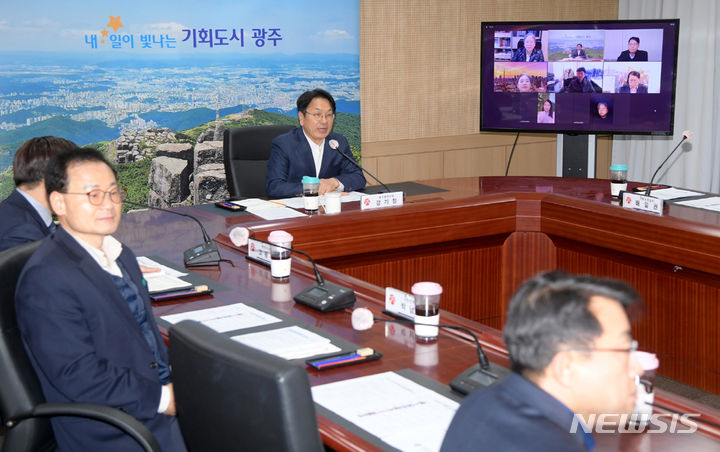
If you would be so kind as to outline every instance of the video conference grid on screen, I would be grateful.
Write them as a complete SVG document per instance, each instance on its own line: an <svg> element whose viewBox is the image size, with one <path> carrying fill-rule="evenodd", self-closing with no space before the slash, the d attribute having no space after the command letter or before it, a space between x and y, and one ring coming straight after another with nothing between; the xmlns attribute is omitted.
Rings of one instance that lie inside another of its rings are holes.
<svg viewBox="0 0 720 452"><path fill-rule="evenodd" d="M609 22L501 23L484 23L482 33L482 95L481 130L505 130L594 133L672 133L678 20L638 22L618 21Z"/></svg>

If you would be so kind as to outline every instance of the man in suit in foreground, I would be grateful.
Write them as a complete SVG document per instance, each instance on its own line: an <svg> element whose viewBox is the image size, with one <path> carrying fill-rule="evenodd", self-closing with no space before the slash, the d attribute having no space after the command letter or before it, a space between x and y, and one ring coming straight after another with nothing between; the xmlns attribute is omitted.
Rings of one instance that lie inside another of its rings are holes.
<svg viewBox="0 0 720 452"><path fill-rule="evenodd" d="M293 197L302 193L302 176L320 177L319 195L332 191L350 191L363 188L366 182L361 169L337 153L341 152L354 160L346 137L332 132L336 109L335 101L329 93L321 89L304 92L297 100L298 117L301 127L295 129L274 139L266 176L266 191L269 198ZM337 143L337 151L331 144Z"/></svg>
<svg viewBox="0 0 720 452"><path fill-rule="evenodd" d="M25 266L18 281L15 304L18 322L24 344L48 402L82 402L106 405L124 410L139 420L149 428L165 451L184 451L185 447L175 415L175 405L166 349L152 314L148 293L133 252L109 235L116 231L121 217L121 204L126 192L117 184L115 172L99 152L89 149L74 149L57 155L50 160L45 178L46 189L52 209L59 218L60 227L46 238ZM59 417L51 421L60 450L130 451L140 449L133 439L110 426L90 420Z"/></svg>
<svg viewBox="0 0 720 452"><path fill-rule="evenodd" d="M593 426L583 424L592 420L591 414L630 414L635 405L635 379L643 370L631 357L638 344L632 340L626 308L637 300L637 294L622 282L554 272L539 275L523 284L510 301L503 337L508 349L513 372L497 385L477 390L466 397L451 423L442 446L442 451L496 450L509 451L543 450L554 451L584 451L593 449L594 441L590 432Z"/></svg>
<svg viewBox="0 0 720 452"><path fill-rule="evenodd" d="M49 136L29 139L16 151L13 161L13 175L16 188L7 198L0 203L0 251L19 245L42 239L50 233L50 228L54 226L45 190L44 179L45 169L48 161L52 156L61 151L77 147L73 142L62 138Z"/></svg>

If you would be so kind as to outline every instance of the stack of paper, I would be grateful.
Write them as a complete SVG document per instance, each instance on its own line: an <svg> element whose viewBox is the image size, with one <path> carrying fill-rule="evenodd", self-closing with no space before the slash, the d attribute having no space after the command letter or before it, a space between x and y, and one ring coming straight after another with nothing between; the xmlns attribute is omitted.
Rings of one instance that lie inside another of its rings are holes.
<svg viewBox="0 0 720 452"><path fill-rule="evenodd" d="M256 198L249 198L244 200L232 201L232 203L243 206L245 206L247 211L266 220L272 220L306 216L305 214L288 207L282 203L274 201L268 201Z"/></svg>
<svg viewBox="0 0 720 452"><path fill-rule="evenodd" d="M376 374L312 387L313 400L318 404L351 422L395 448L405 451L427 452L439 450L446 432L459 405L457 402L393 372Z"/></svg>
<svg viewBox="0 0 720 452"><path fill-rule="evenodd" d="M169 323L174 324L184 320L195 320L211 328L220 333L254 327L274 323L280 322L280 319L243 303L236 303L236 304L174 314L160 317Z"/></svg>
<svg viewBox="0 0 720 452"><path fill-rule="evenodd" d="M319 355L340 352L340 348L332 344L330 339L317 334L298 326L289 327L242 335L232 337L232 339L249 346L285 359L299 359Z"/></svg>
<svg viewBox="0 0 720 452"><path fill-rule="evenodd" d="M144 256L137 257L138 265L161 270L157 272L153 272L143 273L143 276L147 283L148 291L152 294L185 289L192 287L192 284L179 278L181 276L186 276L187 273L179 272L167 266L158 263Z"/></svg>
<svg viewBox="0 0 720 452"><path fill-rule="evenodd" d="M703 195L703 193L687 190L670 187L668 188L652 190L651 192L651 196L660 199L666 200L670 200L689 197L694 196L698 196Z"/></svg>
<svg viewBox="0 0 720 452"><path fill-rule="evenodd" d="M160 272L148 273L144 273L143 276L147 283L148 290L150 294L154 294L191 288L192 284L181 279L164 273L161 270Z"/></svg>
<svg viewBox="0 0 720 452"><path fill-rule="evenodd" d="M711 196L704 198L684 201L680 201L675 204L691 207L720 212L720 197L716 196Z"/></svg>

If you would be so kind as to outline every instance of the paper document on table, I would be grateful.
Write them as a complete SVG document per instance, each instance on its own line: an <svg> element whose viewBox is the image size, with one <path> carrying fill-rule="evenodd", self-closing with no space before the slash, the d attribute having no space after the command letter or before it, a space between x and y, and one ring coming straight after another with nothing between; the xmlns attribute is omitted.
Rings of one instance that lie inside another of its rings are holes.
<svg viewBox="0 0 720 452"><path fill-rule="evenodd" d="M670 187L670 188L659 189L651 191L651 196L659 199L668 200L676 199L694 196L699 196L704 194L702 193L680 189Z"/></svg>
<svg viewBox="0 0 720 452"><path fill-rule="evenodd" d="M712 196L710 197L697 199L684 201L680 201L673 204L699 208L708 210L720 212L720 197L716 196Z"/></svg>
<svg viewBox="0 0 720 452"><path fill-rule="evenodd" d="M248 199L230 201L231 203L242 206L246 207L247 210L254 209L259 210L285 207L282 204L261 199L257 198L246 198Z"/></svg>
<svg viewBox="0 0 720 452"><path fill-rule="evenodd" d="M283 204L290 208L297 209L304 209L304 201L303 197L299 196L300 197L295 197L279 199L275 200L275 201Z"/></svg>
<svg viewBox="0 0 720 452"><path fill-rule="evenodd" d="M280 319L243 303L236 303L236 304L174 314L163 316L161 318L169 323L174 324L187 319L197 321L207 326L220 333L270 324L280 322Z"/></svg>
<svg viewBox="0 0 720 452"><path fill-rule="evenodd" d="M261 209L257 210L248 208L247 211L266 220L277 220L282 219L300 217L304 217L308 215L288 207L284 207L280 209L271 208L269 209Z"/></svg>
<svg viewBox="0 0 720 452"><path fill-rule="evenodd" d="M289 327L235 336L232 339L249 346L280 357L286 359L296 359L305 358L318 355L339 352L341 349L331 343L330 339L317 334L298 326Z"/></svg>
<svg viewBox="0 0 720 452"><path fill-rule="evenodd" d="M184 273L180 271L174 269L170 267L159 263L147 257L143 256L138 256L137 259L138 264L148 267L155 268L160 268L163 273L170 276L177 277L185 276L189 273Z"/></svg>
<svg viewBox="0 0 720 452"><path fill-rule="evenodd" d="M192 284L179 278L165 274L162 270L161 272L144 273L143 276L147 284L148 291L150 294L154 294L176 290L187 289L193 287Z"/></svg>
<svg viewBox="0 0 720 452"><path fill-rule="evenodd" d="M312 394L315 402L372 434L391 446L404 451L438 451L451 421L459 406L457 402L393 372L387 372L312 387Z"/></svg>
<svg viewBox="0 0 720 452"><path fill-rule="evenodd" d="M245 206L247 211L266 220L274 220L307 216L303 213L299 212L279 201L268 201L255 198L249 198L244 200L232 201L235 204Z"/></svg>

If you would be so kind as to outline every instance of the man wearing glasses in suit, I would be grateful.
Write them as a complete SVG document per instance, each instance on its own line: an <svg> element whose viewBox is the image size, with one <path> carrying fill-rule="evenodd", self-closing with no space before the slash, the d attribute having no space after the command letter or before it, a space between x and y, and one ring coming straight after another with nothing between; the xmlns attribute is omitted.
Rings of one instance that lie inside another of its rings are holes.
<svg viewBox="0 0 720 452"><path fill-rule="evenodd" d="M24 268L18 281L15 304L18 323L24 344L48 402L75 402L107 405L127 412L143 423L166 451L186 451L177 420L167 352L152 314L149 298L135 255L112 235L119 225L125 192L117 183L115 171L98 151L78 148L58 154L49 161L44 181L50 205L59 220L60 227L43 241ZM59 417L51 419L59 450L133 451L140 449L133 439L111 426L85 419Z"/></svg>
<svg viewBox="0 0 720 452"><path fill-rule="evenodd" d="M366 182L361 169L339 154L340 151L350 158L354 159L346 138L332 131L336 113L336 104L331 94L321 88L303 93L297 100L298 118L301 126L274 139L266 176L266 191L269 198L284 198L302 194L302 181L303 175L320 178L319 196L331 191L349 191L361 189L365 186Z"/></svg>
<svg viewBox="0 0 720 452"><path fill-rule="evenodd" d="M450 425L442 447L442 451L508 450L586 451L594 448L594 440L590 432L594 425L584 425L594 419L593 414L619 415L632 413L635 403L636 380L642 372L641 365L632 357L638 343L633 341L626 309L639 300L636 292L620 281L553 272L538 275L523 284L510 301L503 337L508 349L512 371L500 384L474 391L463 402Z"/></svg>

